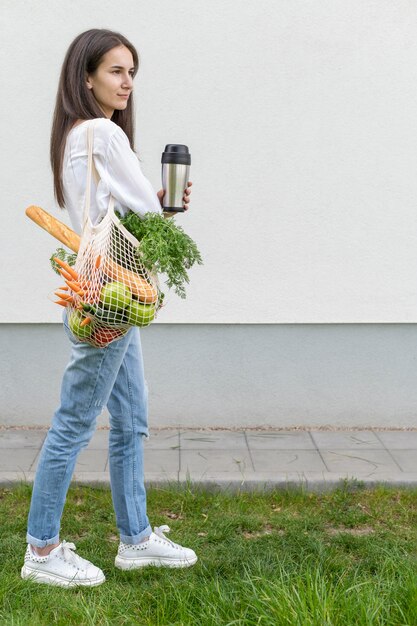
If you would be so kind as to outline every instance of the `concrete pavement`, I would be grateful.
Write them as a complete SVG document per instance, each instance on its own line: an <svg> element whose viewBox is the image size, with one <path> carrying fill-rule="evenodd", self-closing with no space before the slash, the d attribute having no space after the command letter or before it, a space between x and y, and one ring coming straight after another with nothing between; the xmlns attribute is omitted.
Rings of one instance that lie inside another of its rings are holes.
<svg viewBox="0 0 417 626"><path fill-rule="evenodd" d="M251 430L195 430L173 429L150 430L150 439L144 441L145 482L147 486L188 482L208 488L239 490L258 490L302 485L307 491L324 491L336 487L344 479L356 479L370 486L378 484L417 487L417 430ZM0 486L8 486L19 481L33 482L41 447L48 429L0 428ZM109 429L97 429L87 448L79 454L73 478L74 482L99 485L109 485L108 447Z"/></svg>

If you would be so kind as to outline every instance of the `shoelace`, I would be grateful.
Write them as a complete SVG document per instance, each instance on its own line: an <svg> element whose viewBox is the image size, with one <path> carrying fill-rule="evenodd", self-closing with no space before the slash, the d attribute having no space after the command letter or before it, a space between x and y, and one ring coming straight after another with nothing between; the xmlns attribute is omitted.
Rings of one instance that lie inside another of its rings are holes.
<svg viewBox="0 0 417 626"><path fill-rule="evenodd" d="M166 537L163 533L166 532L170 532L170 527L167 525L163 525L159 527L154 527L154 533L158 536L166 541L175 547L180 547L179 544L174 543L173 541Z"/></svg>
<svg viewBox="0 0 417 626"><path fill-rule="evenodd" d="M74 565L79 566L79 563L81 559L78 555L74 554L76 547L74 543L63 540L61 544L61 549L63 553L65 560L66 560L73 563Z"/></svg>

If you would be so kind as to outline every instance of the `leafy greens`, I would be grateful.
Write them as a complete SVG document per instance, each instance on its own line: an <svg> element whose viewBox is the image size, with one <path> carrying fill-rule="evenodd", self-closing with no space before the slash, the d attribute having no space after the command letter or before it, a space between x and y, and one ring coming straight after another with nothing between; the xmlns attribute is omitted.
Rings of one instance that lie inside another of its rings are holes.
<svg viewBox="0 0 417 626"><path fill-rule="evenodd" d="M51 265L55 273L59 274L60 266L53 260L55 256L56 257L68 263L68 265L72 266L76 263L77 253L71 253L67 252L64 248L58 247L54 254L50 258Z"/></svg>
<svg viewBox="0 0 417 626"><path fill-rule="evenodd" d="M123 217L116 212L122 224L140 243L138 253L142 262L148 270L166 274L167 278L166 284L169 288L174 287L175 293L182 298L186 297L184 283L189 283L189 277L187 271L196 263L200 265L203 263L200 253L195 242L186 234L182 228L175 223L173 217L166 218L159 214L149 212L142 219L134 212L130 211Z"/></svg>

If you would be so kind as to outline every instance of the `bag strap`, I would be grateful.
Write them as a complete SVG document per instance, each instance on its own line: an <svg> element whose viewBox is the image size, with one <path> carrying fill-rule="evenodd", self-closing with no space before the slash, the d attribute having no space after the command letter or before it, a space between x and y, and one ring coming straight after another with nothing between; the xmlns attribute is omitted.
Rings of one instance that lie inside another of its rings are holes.
<svg viewBox="0 0 417 626"><path fill-rule="evenodd" d="M100 178L94 162L93 153L93 139L95 120L92 120L87 126L87 149L88 153L87 172L86 194L85 201L83 221L83 226L84 228L90 216L91 192L91 182L93 174L97 186L99 184ZM113 210L114 206L114 197L110 194L108 210Z"/></svg>

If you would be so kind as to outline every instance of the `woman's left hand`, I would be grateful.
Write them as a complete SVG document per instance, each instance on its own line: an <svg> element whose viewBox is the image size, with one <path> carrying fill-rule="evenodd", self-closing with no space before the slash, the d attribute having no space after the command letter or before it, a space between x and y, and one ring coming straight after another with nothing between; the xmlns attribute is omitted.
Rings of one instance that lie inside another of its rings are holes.
<svg viewBox="0 0 417 626"><path fill-rule="evenodd" d="M191 187L193 183L190 181L188 181L186 190L185 190L183 198L183 205L184 211L187 211L189 207L188 205L190 201ZM165 193L165 189L161 189L157 194L158 197L162 206L163 197Z"/></svg>

